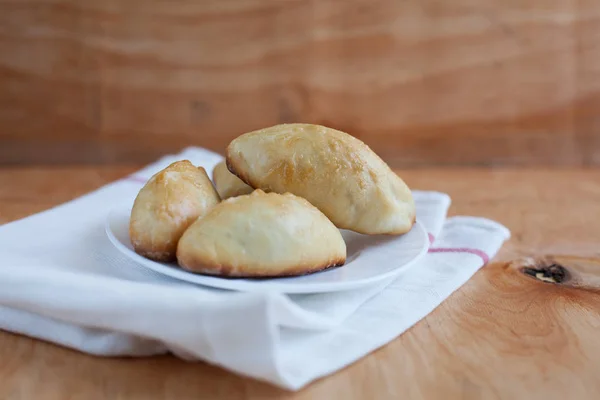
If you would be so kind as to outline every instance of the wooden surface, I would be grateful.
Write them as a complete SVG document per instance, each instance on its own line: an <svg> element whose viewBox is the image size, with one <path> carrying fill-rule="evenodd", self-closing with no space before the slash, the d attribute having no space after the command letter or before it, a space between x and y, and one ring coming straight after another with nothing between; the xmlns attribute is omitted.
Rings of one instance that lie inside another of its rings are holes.
<svg viewBox="0 0 600 400"><path fill-rule="evenodd" d="M599 230L597 220L600 213L600 170L571 169L547 170L426 169L400 172L412 188L446 191L454 198L450 213L486 216L502 222L512 230L512 236L493 263L479 271L473 278L429 315L394 341L341 371L315 382L300 392L289 393L202 363L187 363L168 356L140 360L96 358L21 336L0 332L0 399L172 399L195 398L228 399L305 399L328 398L359 399L375 398L472 399L600 399L600 342L597 337L600 326L600 267ZM133 171L134 167L83 167L79 168L30 168L0 169L0 224L20 218L70 199ZM535 256L533 262L522 257Z"/></svg>
<svg viewBox="0 0 600 400"><path fill-rule="evenodd" d="M179 1L0 0L0 164L130 163L151 161L161 154L192 144L222 150L235 135L281 122L313 122L345 130L367 142L392 165L554 165L569 166L600 165L600 3L596 0L434 0L412 1L382 0L233 0Z"/></svg>

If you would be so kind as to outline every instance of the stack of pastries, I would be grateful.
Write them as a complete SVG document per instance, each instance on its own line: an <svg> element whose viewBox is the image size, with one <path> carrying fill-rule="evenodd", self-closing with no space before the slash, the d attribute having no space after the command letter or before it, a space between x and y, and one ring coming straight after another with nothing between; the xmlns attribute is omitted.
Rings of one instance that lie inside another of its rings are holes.
<svg viewBox="0 0 600 400"><path fill-rule="evenodd" d="M319 125L303 124L282 124L240 135L230 143L226 151L226 160L217 165L212 172L212 183L204 168L195 166L186 160L175 162L153 176L139 192L132 209L129 228L132 245L137 253L152 260L177 263L183 269L197 273L229 277L273 277L302 275L345 264L346 246L339 229L345 229L364 234L400 235L409 231L415 223L415 205L410 189L366 144L346 133Z"/></svg>

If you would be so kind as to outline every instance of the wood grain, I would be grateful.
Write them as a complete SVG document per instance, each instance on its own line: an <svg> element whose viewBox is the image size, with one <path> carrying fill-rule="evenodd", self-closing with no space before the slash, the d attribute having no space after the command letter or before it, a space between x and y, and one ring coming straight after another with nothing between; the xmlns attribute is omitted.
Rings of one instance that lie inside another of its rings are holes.
<svg viewBox="0 0 600 400"><path fill-rule="evenodd" d="M600 165L600 37L600 4L597 0L471 1L324 0L320 1L284 0L131 1L49 0L0 0L0 164L149 162L161 154L192 144L220 150L234 137L246 131L283 122L312 122L342 129L365 140L393 166L438 165Z"/></svg>
<svg viewBox="0 0 600 400"><path fill-rule="evenodd" d="M492 264L484 268L428 316L394 341L339 372L315 382L297 393L289 393L202 363L187 363L171 357L160 357L140 360L96 358L13 334L0 332L0 398L64 399L69 398L102 399L170 399L174 398L257 399L370 398L459 399L562 399L566 398L593 399L600 397L600 383L596 377L600 366L600 349L596 335L600 324L600 233L593 218L600 214L600 170L572 169L511 169L501 170L445 168L401 171L400 175L414 188L438 190L449 193L453 200L451 214L481 215L498 220L512 229L512 237ZM0 223L17 219L80 195L103 184L131 173L136 167L0 168Z"/></svg>

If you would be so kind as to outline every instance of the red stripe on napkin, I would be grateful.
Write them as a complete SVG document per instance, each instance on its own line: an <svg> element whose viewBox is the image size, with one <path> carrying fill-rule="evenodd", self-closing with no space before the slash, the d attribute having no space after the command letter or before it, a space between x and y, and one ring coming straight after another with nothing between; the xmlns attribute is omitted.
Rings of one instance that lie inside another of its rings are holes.
<svg viewBox="0 0 600 400"><path fill-rule="evenodd" d="M479 256L483 261L484 265L489 262L489 256L484 252L482 250L469 248L430 248L429 251L431 253L464 253L473 254Z"/></svg>
<svg viewBox="0 0 600 400"><path fill-rule="evenodd" d="M479 256L482 260L484 265L489 262L490 258L484 251L478 249L472 248L448 248L434 247L430 247L428 252L433 253L466 253L475 255ZM430 233L428 233L430 244L433 244L435 237Z"/></svg>
<svg viewBox="0 0 600 400"><path fill-rule="evenodd" d="M430 245L433 244L433 243L435 239L434 235L430 233L428 233L428 234Z"/></svg>

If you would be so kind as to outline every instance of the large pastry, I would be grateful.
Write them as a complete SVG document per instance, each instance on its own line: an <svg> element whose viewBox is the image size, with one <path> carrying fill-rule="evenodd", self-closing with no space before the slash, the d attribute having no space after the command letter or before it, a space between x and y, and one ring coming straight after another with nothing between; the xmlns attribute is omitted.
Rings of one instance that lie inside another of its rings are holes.
<svg viewBox="0 0 600 400"><path fill-rule="evenodd" d="M305 198L324 213L337 227L365 234L403 234L411 229L415 221L415 205L410 189L399 176L392 171L386 163L361 141L346 133L319 125L303 124L282 124L244 134L233 140L227 148L226 162L229 170L250 186L270 192L284 193L289 192Z"/></svg>
<svg viewBox="0 0 600 400"><path fill-rule="evenodd" d="M131 214L129 228L131 241L135 251L142 256L153 260L166 262L175 260L177 244L183 233L198 217L204 214L211 208L221 201L205 170L201 167L195 167L188 160L173 163L153 176L140 191L135 199Z"/></svg>
<svg viewBox="0 0 600 400"><path fill-rule="evenodd" d="M213 181L218 192L222 200L232 197L251 193L254 189L246 184L236 176L231 173L227 168L225 161L221 161L213 170Z"/></svg>
<svg viewBox="0 0 600 400"><path fill-rule="evenodd" d="M192 272L229 277L271 277L301 275L344 264L346 257L346 246L339 230L319 210L304 199L291 194L266 193L261 190L256 190L252 194L233 197L223 201L191 225L185 232L179 242L177 252L177 260L181 267Z"/></svg>

